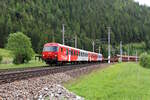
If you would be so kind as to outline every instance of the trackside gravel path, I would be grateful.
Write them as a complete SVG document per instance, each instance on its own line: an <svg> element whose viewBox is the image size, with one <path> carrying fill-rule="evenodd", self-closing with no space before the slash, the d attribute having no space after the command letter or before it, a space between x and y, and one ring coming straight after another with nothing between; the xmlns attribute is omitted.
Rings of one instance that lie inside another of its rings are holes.
<svg viewBox="0 0 150 100"><path fill-rule="evenodd" d="M45 76L31 78L23 80L17 81L11 82L13 83L8 83L0 85L0 100L2 99L3 100L41 100L46 97L46 98L50 99L59 100L63 99L72 100L84 100L84 98L78 96L73 93L70 92L62 86L62 84L68 81L73 80L73 79L85 74L87 74L95 70L100 69L106 68L110 65L106 64L100 64L96 65L92 65L87 67L84 67L79 69L75 69L64 72L54 74L50 74Z"/></svg>

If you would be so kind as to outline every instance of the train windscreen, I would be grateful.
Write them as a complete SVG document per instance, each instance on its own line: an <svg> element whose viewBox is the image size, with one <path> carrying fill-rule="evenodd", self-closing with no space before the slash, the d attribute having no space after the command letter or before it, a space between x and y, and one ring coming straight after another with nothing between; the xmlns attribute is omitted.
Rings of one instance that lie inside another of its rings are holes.
<svg viewBox="0 0 150 100"><path fill-rule="evenodd" d="M43 51L55 52L58 51L58 47L56 46L45 46L43 49Z"/></svg>

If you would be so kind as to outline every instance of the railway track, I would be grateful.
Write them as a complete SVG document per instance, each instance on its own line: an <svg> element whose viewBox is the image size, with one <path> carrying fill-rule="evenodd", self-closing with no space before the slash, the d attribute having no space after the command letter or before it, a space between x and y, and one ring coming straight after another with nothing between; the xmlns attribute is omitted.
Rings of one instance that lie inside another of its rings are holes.
<svg viewBox="0 0 150 100"><path fill-rule="evenodd" d="M93 65L97 65L95 64L83 64L79 65L73 65L67 66L69 65L65 66L53 67L49 67L45 66L41 68L35 68L23 69L7 70L1 70L0 73L0 84L10 83L18 80L22 80L30 78L43 76L45 75L58 73L67 71L75 69L84 67Z"/></svg>
<svg viewBox="0 0 150 100"><path fill-rule="evenodd" d="M23 68L18 68L4 69L0 69L0 75L3 74L11 72L24 71L32 70L45 68L50 66L47 66L49 65L45 66L39 66L35 67Z"/></svg>

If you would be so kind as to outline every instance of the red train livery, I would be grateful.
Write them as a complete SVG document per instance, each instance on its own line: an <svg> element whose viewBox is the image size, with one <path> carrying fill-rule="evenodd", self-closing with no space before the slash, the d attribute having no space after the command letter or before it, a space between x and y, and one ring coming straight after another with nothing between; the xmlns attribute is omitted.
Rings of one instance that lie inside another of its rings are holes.
<svg viewBox="0 0 150 100"><path fill-rule="evenodd" d="M101 62L103 59L103 58L102 54L100 54L93 52L88 51L79 49L64 45L57 43L47 43L46 45L45 43L42 54L42 59L48 64L66 63L72 63L87 62L99 62L97 61Z"/></svg>
<svg viewBox="0 0 150 100"><path fill-rule="evenodd" d="M122 61L125 62L131 61L129 62L133 61L131 62L139 61L139 57L137 56L133 56L121 55L123 56L119 55L116 55L116 59L119 60L120 57L122 57Z"/></svg>

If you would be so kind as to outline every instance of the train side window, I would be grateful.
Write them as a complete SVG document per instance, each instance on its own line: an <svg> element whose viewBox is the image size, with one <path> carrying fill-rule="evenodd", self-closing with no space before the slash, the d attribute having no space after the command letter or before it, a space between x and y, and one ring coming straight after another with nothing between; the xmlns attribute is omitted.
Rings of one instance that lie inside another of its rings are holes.
<svg viewBox="0 0 150 100"><path fill-rule="evenodd" d="M73 55L73 50L71 50L71 55Z"/></svg>
<svg viewBox="0 0 150 100"><path fill-rule="evenodd" d="M66 49L66 55L68 55L68 49Z"/></svg>
<svg viewBox="0 0 150 100"><path fill-rule="evenodd" d="M61 52L63 52L63 48L61 48Z"/></svg>
<svg viewBox="0 0 150 100"><path fill-rule="evenodd" d="M73 50L73 54L75 57L75 50Z"/></svg>
<svg viewBox="0 0 150 100"><path fill-rule="evenodd" d="M63 52L65 52L66 48L63 48Z"/></svg>
<svg viewBox="0 0 150 100"><path fill-rule="evenodd" d="M71 50L69 50L69 55L71 55Z"/></svg>
<svg viewBox="0 0 150 100"><path fill-rule="evenodd" d="M76 56L78 56L78 51L76 51Z"/></svg>
<svg viewBox="0 0 150 100"><path fill-rule="evenodd" d="M75 55L75 51L73 49L73 57Z"/></svg>
<svg viewBox="0 0 150 100"><path fill-rule="evenodd" d="M73 57L75 52L73 49Z"/></svg>
<svg viewBox="0 0 150 100"><path fill-rule="evenodd" d="M76 50L74 50L74 54L76 57Z"/></svg>
<svg viewBox="0 0 150 100"><path fill-rule="evenodd" d="M75 51L74 49L73 55L75 56Z"/></svg>
<svg viewBox="0 0 150 100"><path fill-rule="evenodd" d="M76 50L74 50L74 56L76 56Z"/></svg>

